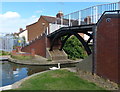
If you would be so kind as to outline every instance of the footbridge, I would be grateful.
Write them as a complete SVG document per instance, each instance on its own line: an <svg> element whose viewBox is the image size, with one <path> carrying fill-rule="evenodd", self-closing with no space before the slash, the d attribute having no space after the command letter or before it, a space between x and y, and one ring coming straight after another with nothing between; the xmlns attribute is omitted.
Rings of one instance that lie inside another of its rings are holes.
<svg viewBox="0 0 120 92"><path fill-rule="evenodd" d="M62 61L66 59L67 61L67 56L64 51L63 48L65 43L69 37L73 35L77 37L84 47L89 57L84 60L83 59L84 64L82 66L81 62L76 66L80 69L81 69L80 64L84 69L87 65L89 72L90 70L93 74L95 73L98 75L113 81L117 83L120 83L120 78L118 73L120 68L120 58L117 57L120 57L120 51L119 46L120 48L119 40L120 36L119 28L120 30L120 2L116 2L118 3L112 3L94 6L85 9L72 13L65 15L60 18L55 18L55 21L50 24L48 28L46 28L42 34L34 40L30 42L27 46L23 47L22 51L29 52L30 52L31 49L35 49L35 54L36 54L40 55L49 59L58 61L61 60ZM90 48L90 44L88 43L92 43L94 48L92 51ZM64 36L67 37L62 40L60 39ZM93 56L89 55L92 53Z"/></svg>
<svg viewBox="0 0 120 92"><path fill-rule="evenodd" d="M94 44L95 32L97 25L98 22L101 21L102 17L107 14L117 14L120 9L120 2L115 2L117 3L113 3L98 5L94 6L81 10L65 15L64 15L60 18L54 18L53 22L50 23L47 27L43 26L45 31L28 43L27 46L26 45L23 49L23 51L31 52L29 51L33 48L36 49L36 54L46 57L51 57L55 56L56 57L57 52L62 55L63 55L67 56L63 53L63 50L62 50L67 39L73 35L77 37L84 47L88 55L90 55L92 53L92 49L91 51L90 46ZM60 38L64 36L66 36L66 38L62 40ZM31 30L33 32L35 28L37 27L33 25L34 27L33 31ZM51 21L51 18L48 20ZM110 19L106 20L109 21L109 20ZM59 58L61 59L60 56ZM36 23L35 25L37 25ZM53 59L52 57L51 59Z"/></svg>
<svg viewBox="0 0 120 92"><path fill-rule="evenodd" d="M61 51L62 50L65 43L69 37L73 35L77 37L84 47L89 57L88 57L78 64L77 65L78 72L80 68L80 70L92 72L92 74L96 73L98 75L106 79L108 79L117 83L120 84L120 77L119 73L120 65L120 59L117 57L120 57L120 51L119 47L120 47L119 41L120 35L119 28L120 30L120 2L116 3L114 3L102 5L100 5L92 7L79 11L66 15L61 18L61 24L60 28L51 33L47 35L47 38L51 39L50 52L54 49L52 48L57 44L55 44L61 37L66 36L66 37L61 43L59 48L57 48ZM88 36L88 39L86 39L79 34L81 33ZM93 50L91 50L89 44L91 41L93 44ZM93 53L92 54L92 55L89 54Z"/></svg>
<svg viewBox="0 0 120 92"><path fill-rule="evenodd" d="M52 51L55 43L55 40L59 39L64 36L66 36L66 38L61 42L61 46L60 46L59 50L62 50L65 43L69 37L73 35L76 36L83 45L88 55L90 55L92 52L89 46L90 41L91 42L94 43L93 39L94 33L96 29L96 24L97 26L98 21L100 21L102 17L103 16L107 14L116 14L117 10L119 10L120 8L120 2L116 2L118 3L112 3L100 5L94 6L81 10L65 15L58 19L56 19L56 21L50 26L56 26L54 25L58 26L54 28L55 29L51 31L53 32L46 32L48 38L52 40L51 43L50 47L50 51ZM82 33L85 36L83 37L78 34Z"/></svg>
<svg viewBox="0 0 120 92"><path fill-rule="evenodd" d="M66 37L62 42L62 44L59 50L62 50L65 43L69 37L73 35L76 36L83 45L85 47L85 51L86 50L88 55L92 54L91 53L91 49L90 49L88 44L93 38L93 32L95 25L96 24L89 24L89 25L75 26L67 27L63 27L55 31L47 36L49 38L53 39L50 47L50 51L54 50L53 49L54 44L55 40L60 38L61 37L66 36ZM88 35L86 36L89 36L89 39L86 41L83 40L85 39L78 34L81 33ZM92 33L89 33L90 32Z"/></svg>

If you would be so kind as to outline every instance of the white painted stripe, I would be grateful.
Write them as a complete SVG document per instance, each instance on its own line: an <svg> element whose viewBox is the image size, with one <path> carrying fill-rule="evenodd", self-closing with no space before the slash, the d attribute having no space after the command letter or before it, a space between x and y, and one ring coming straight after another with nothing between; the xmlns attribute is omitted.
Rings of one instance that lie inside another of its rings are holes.
<svg viewBox="0 0 120 92"><path fill-rule="evenodd" d="M8 90L12 89L12 85L10 85L6 86L0 87L0 91L4 90Z"/></svg>

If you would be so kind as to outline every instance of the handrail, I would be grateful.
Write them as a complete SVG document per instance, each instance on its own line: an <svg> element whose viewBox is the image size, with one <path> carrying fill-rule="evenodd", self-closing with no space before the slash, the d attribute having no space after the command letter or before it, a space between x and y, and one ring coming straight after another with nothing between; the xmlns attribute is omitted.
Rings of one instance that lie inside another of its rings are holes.
<svg viewBox="0 0 120 92"><path fill-rule="evenodd" d="M120 10L114 10L110 11L105 11L101 16L96 24L98 24L103 16L108 12L115 12L120 13Z"/></svg>
<svg viewBox="0 0 120 92"><path fill-rule="evenodd" d="M116 10L120 9L120 2L115 2L113 3L103 4L89 7L75 12L65 15L61 18L61 25L66 25L70 26L77 25L83 25L87 23L88 24L93 23L97 23L97 22L103 13L105 11L109 11Z"/></svg>
<svg viewBox="0 0 120 92"><path fill-rule="evenodd" d="M100 21L101 17L107 12L111 12L120 11L117 9L120 9L120 2L114 2L116 3L111 3L98 5L89 7L85 9L84 9L74 12L71 13L63 16L63 18L62 16L60 20L60 18L56 18L56 20L52 23L50 23L54 25L50 25L51 30L48 32L53 32L53 31L63 27L77 26L80 25L78 26L83 25L81 26L86 25L95 24L99 23L97 22ZM53 26L56 26L55 30L54 28L53 30Z"/></svg>

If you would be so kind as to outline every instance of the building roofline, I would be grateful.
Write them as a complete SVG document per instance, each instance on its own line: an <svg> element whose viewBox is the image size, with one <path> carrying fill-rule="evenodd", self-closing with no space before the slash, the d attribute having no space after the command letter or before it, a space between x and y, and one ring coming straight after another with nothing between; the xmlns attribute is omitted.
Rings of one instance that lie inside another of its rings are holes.
<svg viewBox="0 0 120 92"><path fill-rule="evenodd" d="M25 29L17 33L18 35L23 32L27 30L28 29Z"/></svg>
<svg viewBox="0 0 120 92"><path fill-rule="evenodd" d="M36 24L38 21L37 22L27 25L26 27Z"/></svg>

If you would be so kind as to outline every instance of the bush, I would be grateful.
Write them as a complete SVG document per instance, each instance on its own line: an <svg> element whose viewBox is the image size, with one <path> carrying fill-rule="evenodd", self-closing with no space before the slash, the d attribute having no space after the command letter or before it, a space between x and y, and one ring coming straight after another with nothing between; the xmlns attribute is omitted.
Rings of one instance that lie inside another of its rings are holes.
<svg viewBox="0 0 120 92"><path fill-rule="evenodd" d="M82 58L82 59L86 57L87 55L85 50L81 43L75 36L71 36L66 42L63 48L64 50L68 55L69 60L70 59L74 59L73 60ZM65 38L65 37L64 36L64 38Z"/></svg>

